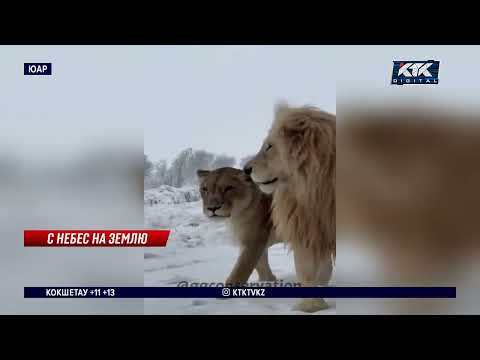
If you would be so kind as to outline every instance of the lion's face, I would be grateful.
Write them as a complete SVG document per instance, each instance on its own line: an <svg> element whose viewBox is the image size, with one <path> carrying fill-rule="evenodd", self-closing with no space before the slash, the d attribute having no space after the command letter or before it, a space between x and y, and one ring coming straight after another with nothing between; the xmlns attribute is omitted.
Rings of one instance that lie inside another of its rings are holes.
<svg viewBox="0 0 480 360"><path fill-rule="evenodd" d="M265 140L260 150L245 166L245 171L250 174L252 179L260 188L263 192L269 194L273 192L279 183L284 183L288 180L288 174L287 167L283 164L284 158L281 153L282 145L282 139L271 133Z"/></svg>
<svg viewBox="0 0 480 360"><path fill-rule="evenodd" d="M200 190L203 206L203 212L207 217L216 218L226 218L239 215L243 210L247 209L254 198L256 190L258 191L249 176L239 169L225 167L211 171L205 170L196 171L200 181Z"/></svg>
<svg viewBox="0 0 480 360"><path fill-rule="evenodd" d="M305 179L317 175L323 167L330 167L331 159L335 159L335 127L334 116L311 107L291 108L285 105L281 105L276 108L275 118L272 127L259 152L245 166L244 171L251 176L254 182L258 184L261 190L266 193L271 193L279 187L288 187L298 185L299 179Z"/></svg>

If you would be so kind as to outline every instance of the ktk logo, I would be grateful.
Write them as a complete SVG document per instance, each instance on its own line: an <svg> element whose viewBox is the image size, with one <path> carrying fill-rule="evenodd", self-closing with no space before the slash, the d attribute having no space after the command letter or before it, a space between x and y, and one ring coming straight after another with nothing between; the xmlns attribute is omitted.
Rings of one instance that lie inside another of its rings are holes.
<svg viewBox="0 0 480 360"><path fill-rule="evenodd" d="M400 66L401 66L399 70L398 75L404 75L407 77L416 77L422 75L427 76L425 77L430 77L432 76L428 69L432 64L433 63L405 63L404 65L400 64ZM408 71L410 68L411 72Z"/></svg>
<svg viewBox="0 0 480 360"><path fill-rule="evenodd" d="M399 85L408 84L438 84L439 61L430 60L426 61L394 61L392 79L391 84Z"/></svg>

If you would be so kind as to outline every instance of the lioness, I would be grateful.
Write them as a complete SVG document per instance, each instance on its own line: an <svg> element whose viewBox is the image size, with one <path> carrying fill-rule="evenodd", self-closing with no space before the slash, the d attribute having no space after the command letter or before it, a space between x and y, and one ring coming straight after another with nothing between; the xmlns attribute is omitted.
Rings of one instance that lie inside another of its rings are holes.
<svg viewBox="0 0 480 360"><path fill-rule="evenodd" d="M278 242L273 232L270 212L271 204L271 196L261 192L256 184L242 170L228 167L224 167L211 171L198 169L197 174L200 181L200 189L203 205L203 212L208 217L228 218L229 224L233 233L241 248L239 257L231 273L225 283L239 286L246 282L256 267L260 281L276 281L268 262L268 246Z"/></svg>
<svg viewBox="0 0 480 360"><path fill-rule="evenodd" d="M333 268L332 259L336 256L335 195L336 125L335 116L313 107L291 107L280 103L276 108L274 121L269 133L260 150L246 165L244 169L265 193L273 193L272 219L277 235L285 240L291 247L294 253L294 258L297 275L303 286L325 285L329 282ZM315 312L329 306L323 299L305 299L294 308L306 312Z"/></svg>

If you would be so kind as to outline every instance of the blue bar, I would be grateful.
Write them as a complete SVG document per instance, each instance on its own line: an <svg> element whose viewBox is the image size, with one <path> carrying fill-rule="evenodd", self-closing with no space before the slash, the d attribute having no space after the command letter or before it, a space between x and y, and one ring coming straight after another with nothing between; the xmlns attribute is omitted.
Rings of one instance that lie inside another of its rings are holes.
<svg viewBox="0 0 480 360"><path fill-rule="evenodd" d="M24 63L24 75L37 76L45 76L52 75L52 63Z"/></svg>
<svg viewBox="0 0 480 360"><path fill-rule="evenodd" d="M216 287L24 287L24 298L360 298L456 298L456 287L409 287L404 287L247 287L234 288Z"/></svg>

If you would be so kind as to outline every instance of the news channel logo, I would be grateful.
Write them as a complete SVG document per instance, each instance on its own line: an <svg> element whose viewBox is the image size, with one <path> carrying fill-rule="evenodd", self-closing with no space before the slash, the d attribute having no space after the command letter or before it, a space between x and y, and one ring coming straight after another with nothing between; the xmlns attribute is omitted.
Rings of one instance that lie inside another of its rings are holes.
<svg viewBox="0 0 480 360"><path fill-rule="evenodd" d="M48 75L52 75L52 63L24 63L24 75L44 76Z"/></svg>
<svg viewBox="0 0 480 360"><path fill-rule="evenodd" d="M391 84L395 85L414 84L423 84L427 85L432 84L438 84L439 66L440 61L429 60L425 61L393 61L393 70Z"/></svg>

